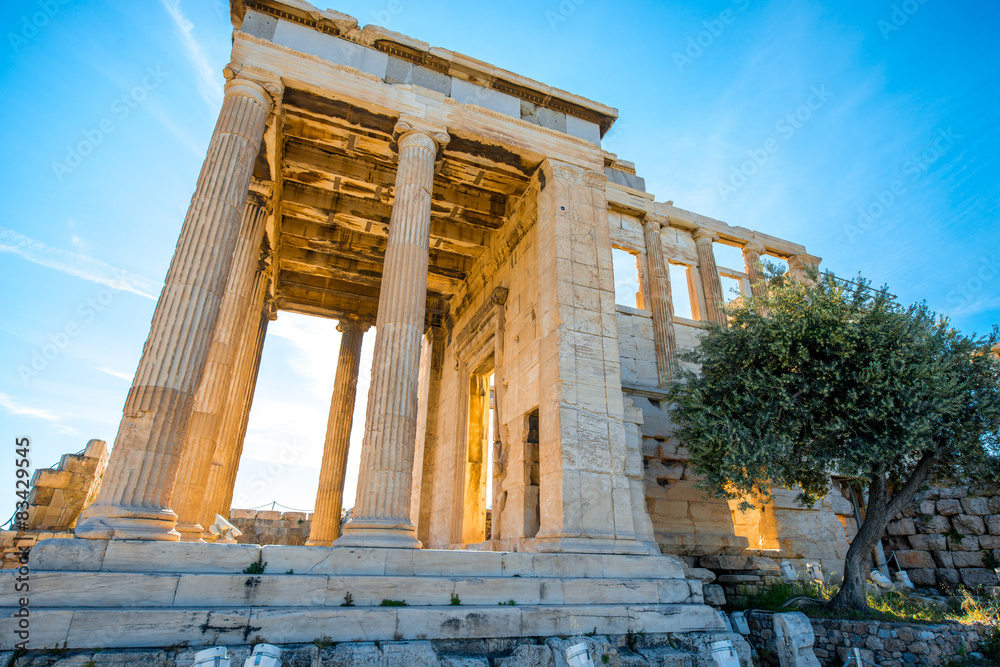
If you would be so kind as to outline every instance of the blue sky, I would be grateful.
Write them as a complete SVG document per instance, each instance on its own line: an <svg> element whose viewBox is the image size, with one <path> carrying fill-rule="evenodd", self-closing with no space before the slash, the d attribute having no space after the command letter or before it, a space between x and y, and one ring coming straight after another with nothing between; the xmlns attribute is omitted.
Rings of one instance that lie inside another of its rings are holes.
<svg viewBox="0 0 1000 667"><path fill-rule="evenodd" d="M800 242L840 276L863 275L892 289L904 303L924 299L964 331L987 332L1000 318L1000 165L1000 126L993 87L1000 78L1000 49L995 45L1000 6L968 0L723 2L518 1L484 2L344 1L331 8L614 106L621 116L604 147L633 162L657 199L738 225ZM32 436L33 466L48 467L63 453L81 450L89 438L114 439L123 403L221 101L222 75L231 45L228 4L219 0L160 0L132 3L73 0L17 0L5 3L0 62L5 103L0 111L4 132L5 218L0 225L0 279L4 287L4 316L0 322L0 425L8 453L0 465L9 486L0 487L0 522L13 508L13 436ZM312 508L339 339L332 322L282 313L270 329L234 504L244 507L277 501L291 507ZM355 470L369 369L363 364L350 467ZM355 480L349 479L345 502L351 505Z"/></svg>

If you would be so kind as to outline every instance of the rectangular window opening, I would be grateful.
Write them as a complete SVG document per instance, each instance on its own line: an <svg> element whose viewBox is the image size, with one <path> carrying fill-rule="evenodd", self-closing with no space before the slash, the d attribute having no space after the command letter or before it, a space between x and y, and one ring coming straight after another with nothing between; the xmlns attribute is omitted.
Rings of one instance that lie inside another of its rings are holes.
<svg viewBox="0 0 1000 667"><path fill-rule="evenodd" d="M641 292L638 263L638 255L620 248L613 248L612 253L616 304L634 308L641 308Z"/></svg>
<svg viewBox="0 0 1000 667"><path fill-rule="evenodd" d="M691 303L691 296L689 287L690 281L689 275L691 269L685 265L673 264L669 264L669 273L674 316L695 320Z"/></svg>

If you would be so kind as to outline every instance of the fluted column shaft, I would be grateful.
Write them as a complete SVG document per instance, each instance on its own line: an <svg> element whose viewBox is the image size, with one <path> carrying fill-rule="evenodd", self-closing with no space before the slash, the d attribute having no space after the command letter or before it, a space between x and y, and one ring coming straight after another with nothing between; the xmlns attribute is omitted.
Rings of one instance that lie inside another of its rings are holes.
<svg viewBox="0 0 1000 667"><path fill-rule="evenodd" d="M761 256L765 251L764 246L758 243L749 243L743 249L743 254L745 271L750 282L751 292L754 297L762 297L766 290L761 263Z"/></svg>
<svg viewBox="0 0 1000 667"><path fill-rule="evenodd" d="M725 315L723 291L720 276L714 255L713 244L717 239L716 234L702 229L695 232L694 236L699 263L699 272L704 291L707 319L723 326L727 325L727 319Z"/></svg>
<svg viewBox="0 0 1000 667"><path fill-rule="evenodd" d="M173 494L173 507L178 515L177 529L183 541L201 541L203 529L201 522L205 502L206 486L214 452L232 383L234 366L236 362L254 285L254 275L257 270L267 214L264 199L252 192L244 208L243 221L226 292L222 304L204 373L196 395L186 444Z"/></svg>
<svg viewBox="0 0 1000 667"><path fill-rule="evenodd" d="M665 387L674 376L676 365L676 344L672 298L669 271L664 255L661 236L661 221L648 215L644 221L644 235L649 276L650 296L655 351L658 373L659 387Z"/></svg>
<svg viewBox="0 0 1000 667"><path fill-rule="evenodd" d="M447 135L436 137L401 122L397 127L399 155L395 196L390 222L376 322L377 329L356 502L352 514L337 545L420 548L409 512L418 405L418 381L421 339L424 328L429 254L431 199L434 165L438 148L447 140Z"/></svg>
<svg viewBox="0 0 1000 667"><path fill-rule="evenodd" d="M267 92L256 83L236 78L227 85L223 104L163 288L153 316L151 328L128 398L103 485L94 504L85 512L75 530L77 537L164 540L177 540L176 515L169 506L183 451L197 386L203 374L231 268L252 171L272 102Z"/></svg>
<svg viewBox="0 0 1000 667"><path fill-rule="evenodd" d="M229 399L225 409L219 436L215 448L206 486L206 493L200 524L207 528L213 522L216 514L228 516L231 505L234 485L242 450L261 360L261 355L268 324L274 317L274 312L266 301L268 282L267 270L260 270L255 278L254 295L246 320ZM206 530L202 539L215 539Z"/></svg>
<svg viewBox="0 0 1000 667"><path fill-rule="evenodd" d="M363 337L369 326L350 320L342 320L337 327L342 335L329 414L316 503L307 545L329 546L339 537L347 463L353 419Z"/></svg>

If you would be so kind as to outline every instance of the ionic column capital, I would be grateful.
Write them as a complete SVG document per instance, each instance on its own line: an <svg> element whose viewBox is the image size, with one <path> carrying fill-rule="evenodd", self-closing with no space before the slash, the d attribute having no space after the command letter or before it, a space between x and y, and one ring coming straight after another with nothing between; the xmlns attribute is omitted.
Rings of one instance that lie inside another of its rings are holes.
<svg viewBox="0 0 1000 667"><path fill-rule="evenodd" d="M371 323L367 321L352 317L346 317L341 319L340 319L336 327L337 331L343 333L353 332L364 333L370 328Z"/></svg>
<svg viewBox="0 0 1000 667"><path fill-rule="evenodd" d="M405 148L404 144L409 145L423 145L436 154L444 148L451 140L446 127L413 117L404 116L399 119L394 128L393 135L399 149Z"/></svg>
<svg viewBox="0 0 1000 667"><path fill-rule="evenodd" d="M744 246L742 250L744 255L751 253L754 253L758 255L764 254L767 251L763 244L755 241L751 241Z"/></svg>
<svg viewBox="0 0 1000 667"><path fill-rule="evenodd" d="M278 76L268 71L256 68L243 66L236 63L231 63L222 70L226 80L225 90L226 94L242 94L256 100L269 113L280 101L283 95L284 87Z"/></svg>
<svg viewBox="0 0 1000 667"><path fill-rule="evenodd" d="M668 219L664 216L652 213L646 213L642 219L642 224L645 229L649 230L650 228L658 230L669 225Z"/></svg>
<svg viewBox="0 0 1000 667"><path fill-rule="evenodd" d="M699 228L692 234L697 244L708 244L713 243L719 240L718 234L706 228Z"/></svg>

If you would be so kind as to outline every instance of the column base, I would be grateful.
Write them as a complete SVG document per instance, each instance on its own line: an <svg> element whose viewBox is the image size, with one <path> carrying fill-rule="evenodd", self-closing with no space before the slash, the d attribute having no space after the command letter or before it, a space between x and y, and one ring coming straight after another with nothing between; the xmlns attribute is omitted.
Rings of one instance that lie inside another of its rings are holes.
<svg viewBox="0 0 1000 667"><path fill-rule="evenodd" d="M168 508L143 508L115 505L92 505L86 510L74 529L76 538L105 540L109 539L122 540L180 541L182 535L175 529L177 522L177 515Z"/></svg>
<svg viewBox="0 0 1000 667"><path fill-rule="evenodd" d="M199 542L204 541L203 534L206 530L199 524L182 523L178 522L175 528L180 534L180 541L191 542Z"/></svg>
<svg viewBox="0 0 1000 667"><path fill-rule="evenodd" d="M415 526L408 521L402 522L394 519L380 520L351 520L343 526L341 537L333 542L331 546L342 547L378 547L387 548L418 549L422 548L422 543L417 539Z"/></svg>
<svg viewBox="0 0 1000 667"><path fill-rule="evenodd" d="M315 546L330 547L334 545L334 540L308 540L305 542L305 546Z"/></svg>

